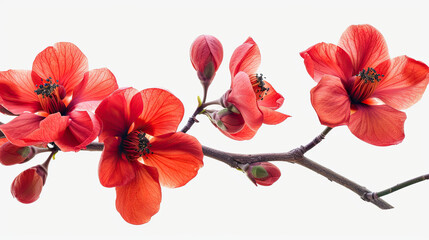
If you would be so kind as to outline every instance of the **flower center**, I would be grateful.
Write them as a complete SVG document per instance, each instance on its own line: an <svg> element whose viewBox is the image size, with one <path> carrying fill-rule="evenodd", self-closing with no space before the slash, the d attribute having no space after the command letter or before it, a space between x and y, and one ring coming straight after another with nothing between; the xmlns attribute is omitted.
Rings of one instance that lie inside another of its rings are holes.
<svg viewBox="0 0 429 240"><path fill-rule="evenodd" d="M122 145L122 149L126 157L129 161L134 161L140 158L141 157L145 157L149 154L153 154L153 153L149 148L151 147L150 140L149 141L150 136L140 130L136 130L127 135L127 137L123 140Z"/></svg>
<svg viewBox="0 0 429 240"><path fill-rule="evenodd" d="M257 100L263 100L264 96L265 96L268 94L269 88L266 88L264 80L265 80L265 77L262 75L264 74L256 74L249 77L254 91L257 98Z"/></svg>
<svg viewBox="0 0 429 240"><path fill-rule="evenodd" d="M50 76L47 80L41 79L41 85L36 84L36 88L37 88L34 92L38 95L40 103L44 111L50 114L58 112L63 113L65 112L66 106L62 100L65 96L65 90L63 86L57 84L58 80L54 82Z"/></svg>
<svg viewBox="0 0 429 240"><path fill-rule="evenodd" d="M354 84L351 93L352 102L356 103L360 103L371 96L375 90L381 80L380 76L383 77L385 76L377 73L374 68L372 68L368 67L367 70L363 69L359 74L354 77Z"/></svg>

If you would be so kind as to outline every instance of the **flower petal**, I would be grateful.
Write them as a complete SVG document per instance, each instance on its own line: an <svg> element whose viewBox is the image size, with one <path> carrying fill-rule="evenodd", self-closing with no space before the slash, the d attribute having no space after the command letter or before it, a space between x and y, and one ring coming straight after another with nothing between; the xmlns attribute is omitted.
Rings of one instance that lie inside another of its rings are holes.
<svg viewBox="0 0 429 240"><path fill-rule="evenodd" d="M77 107L82 110L89 110L93 111L97 107L98 103L115 91L118 87L115 76L106 68L90 70L89 72L85 73L83 81L78 84L73 92L73 98L68 107L71 108L75 105L80 103L89 101L97 103L93 104L84 104L84 106L96 107L92 109L84 109Z"/></svg>
<svg viewBox="0 0 429 240"><path fill-rule="evenodd" d="M276 111L266 107L260 106L259 107L263 114L263 122L264 124L275 125L280 123L287 119L290 116Z"/></svg>
<svg viewBox="0 0 429 240"><path fill-rule="evenodd" d="M59 148L63 151L78 151L85 148L89 144L99 135L101 128L101 120L98 119L95 114L85 111L74 111L67 114L70 118L70 123L68 127L62 136L58 139L55 142Z"/></svg>
<svg viewBox="0 0 429 240"><path fill-rule="evenodd" d="M236 48L231 58L230 63L230 70L232 78L239 72L242 71L250 75L255 74L261 62L261 58L260 51L257 45L250 36L243 44Z"/></svg>
<svg viewBox="0 0 429 240"><path fill-rule="evenodd" d="M232 81L232 88L227 100L227 101L235 106L240 112L249 128L256 130L261 126L263 121L263 117L262 113L258 107L255 94L251 85L248 75L244 72L240 72L236 74Z"/></svg>
<svg viewBox="0 0 429 240"><path fill-rule="evenodd" d="M138 93L136 89L132 88L118 90L110 96L103 100L100 104L96 110L96 115L101 119L103 127L101 134L100 132L99 140L102 142L106 137L113 136L123 137L127 134L130 127L135 118L131 117L141 113L143 107L141 101L130 104L130 103L134 96Z"/></svg>
<svg viewBox="0 0 429 240"><path fill-rule="evenodd" d="M384 75L373 95L373 97L378 98L388 105L399 110L408 108L419 100L422 96L429 82L429 67L422 63L406 56L401 56L381 63L376 69L376 71Z"/></svg>
<svg viewBox="0 0 429 240"><path fill-rule="evenodd" d="M352 75L353 68L351 60L349 56L342 48L332 44L323 43L319 43L300 53L301 57L304 58L304 63L306 67L307 71L313 79L317 82L325 75L330 75L338 77L344 81L347 81Z"/></svg>
<svg viewBox="0 0 429 240"><path fill-rule="evenodd" d="M218 128L223 134L232 139L240 141L247 140L249 140L253 138L257 132L257 130L253 130L246 125L244 125L244 126L239 132L231 134Z"/></svg>
<svg viewBox="0 0 429 240"><path fill-rule="evenodd" d="M351 110L350 108L351 104L349 96L342 83L340 79L336 77L329 75L325 75L319 82L316 87L311 90L311 100L313 107L317 113L321 124L331 127L335 127L341 125L347 124L349 122Z"/></svg>
<svg viewBox="0 0 429 240"><path fill-rule="evenodd" d="M258 106L262 107L261 106L269 108L273 110L275 110L279 108L283 105L284 99L284 97L280 94L273 88L271 84L266 81L263 82L265 83L264 87L268 89L267 93L268 94L263 97L263 100L258 100Z"/></svg>
<svg viewBox="0 0 429 240"><path fill-rule="evenodd" d="M196 176L198 171L203 165L203 154L201 145L196 138L187 134L181 132L177 132L154 137L150 142L151 145L150 150L154 153L147 156L144 160L145 164L157 168L159 175L159 180L161 185L174 188L183 186Z"/></svg>
<svg viewBox="0 0 429 240"><path fill-rule="evenodd" d="M45 118L34 114L29 113L25 113L15 118L7 124L0 125L0 129L5 135L8 140L13 144L19 146L26 146L45 143L53 142L59 138L63 135L65 130L69 124L69 116L63 116L59 113L51 114Z"/></svg>
<svg viewBox="0 0 429 240"><path fill-rule="evenodd" d="M141 114L135 122L135 129L141 129L150 135L155 136L164 134L174 132L176 131L179 124L183 117L184 113L184 109L183 105L179 99L169 92L162 89L153 88L149 89L145 89L140 92L143 103L143 110Z"/></svg>
<svg viewBox="0 0 429 240"><path fill-rule="evenodd" d="M26 111L31 112L36 112L42 109L40 105L38 95L34 92L35 86L31 77L31 71L19 70L10 70L8 71L0 72L0 96L3 100L2 105L6 107L10 111L15 114L20 114Z"/></svg>
<svg viewBox="0 0 429 240"><path fill-rule="evenodd" d="M356 112L351 115L348 127L353 134L360 139L368 143L378 146L386 146L398 144L404 139L404 122L406 118L406 114L386 105L356 105Z"/></svg>
<svg viewBox="0 0 429 240"><path fill-rule="evenodd" d="M84 79L84 75L88 70L88 64L86 56L82 53L78 47L71 43L65 42L60 42L47 48L37 55L33 63L33 80L35 84L39 84L41 78L46 79L50 77L55 81L58 80L60 85L64 86L67 95L70 95L75 87Z"/></svg>
<svg viewBox="0 0 429 240"><path fill-rule="evenodd" d="M123 186L115 188L117 196L116 201L116 206L117 210L126 222L133 224L143 224L150 221L151 217L159 211L161 199L161 189L158 180L158 174L156 169L152 167L146 166L137 162L134 166L136 175L133 181Z"/></svg>
<svg viewBox="0 0 429 240"><path fill-rule="evenodd" d="M348 54L350 56L353 67L353 71L352 75L357 75L360 71L369 67L374 68L382 62L390 58L388 52L387 45L384 38L380 32L371 25L352 25L345 30L340 39L338 46L345 50Z"/></svg>
<svg viewBox="0 0 429 240"><path fill-rule="evenodd" d="M135 171L133 166L127 159L123 157L120 149L121 139L113 137L107 137L104 142L105 145L102 154L101 159L99 163L98 172L100 183L105 187L114 187L123 186L131 182L135 177Z"/></svg>

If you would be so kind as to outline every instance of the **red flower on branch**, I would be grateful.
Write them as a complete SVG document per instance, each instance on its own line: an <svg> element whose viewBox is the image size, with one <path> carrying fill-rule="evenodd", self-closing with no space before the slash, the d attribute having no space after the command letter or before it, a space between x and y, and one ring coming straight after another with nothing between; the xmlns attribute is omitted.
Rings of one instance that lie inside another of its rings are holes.
<svg viewBox="0 0 429 240"><path fill-rule="evenodd" d="M87 58L76 46L70 43L61 42L40 52L34 61L32 71L20 70L11 70L0 73L0 96L3 101L2 105L15 114L20 115L7 124L1 125L0 129L11 143L18 146L25 146L53 142L64 151L77 151L84 148L98 136L101 127L98 119L92 111L96 108L99 102L118 88L114 75L106 68L88 71Z"/></svg>
<svg viewBox="0 0 429 240"><path fill-rule="evenodd" d="M102 185L106 187L116 187L116 207L123 219L132 224L142 224L148 222L154 214L158 212L161 199L161 193L160 184L172 188L183 186L192 179L203 165L203 154L201 144L193 137L181 132L175 132L184 114L184 109L180 100L167 91L159 89L147 89L140 92L132 88L122 90L119 90L101 102L96 111L103 123L103 129L98 139L105 144L99 166L99 178Z"/></svg>
<svg viewBox="0 0 429 240"><path fill-rule="evenodd" d="M242 129L238 132L232 133L221 129L222 132L229 137L236 140L247 140L253 138L262 123L272 125L279 124L289 117L288 115L274 111L282 106L284 99L282 95L276 92L274 88L266 81L262 74L257 74L256 72L261 62L261 58L260 51L256 43L249 37L243 44L236 48L230 60L230 69L232 81L230 90L225 94L223 103L224 107L230 107L231 104L234 105L243 116L245 123Z"/></svg>
<svg viewBox="0 0 429 240"><path fill-rule="evenodd" d="M311 102L318 115L320 122L324 125L331 127L347 125L353 134L361 140L374 145L383 146L398 144L404 139L404 122L406 118L406 114L400 110L408 108L419 100L424 92L429 81L429 68L423 63L406 56L402 56L390 59L386 43L380 32L370 25L355 25L349 27L342 35L338 45L323 43L316 44L305 51L301 52L307 71L318 84L311 91Z"/></svg>

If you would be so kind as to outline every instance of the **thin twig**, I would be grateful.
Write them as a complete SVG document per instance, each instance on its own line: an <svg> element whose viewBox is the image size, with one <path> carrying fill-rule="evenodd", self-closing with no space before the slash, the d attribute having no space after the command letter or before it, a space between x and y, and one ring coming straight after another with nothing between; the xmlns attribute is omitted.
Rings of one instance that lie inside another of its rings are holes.
<svg viewBox="0 0 429 240"><path fill-rule="evenodd" d="M429 174L426 174L406 181L402 183L398 184L393 187L386 189L382 191L376 192L369 192L362 195L362 198L367 201L376 200L383 196L387 195L403 188L410 186L419 182L424 181L429 179Z"/></svg>

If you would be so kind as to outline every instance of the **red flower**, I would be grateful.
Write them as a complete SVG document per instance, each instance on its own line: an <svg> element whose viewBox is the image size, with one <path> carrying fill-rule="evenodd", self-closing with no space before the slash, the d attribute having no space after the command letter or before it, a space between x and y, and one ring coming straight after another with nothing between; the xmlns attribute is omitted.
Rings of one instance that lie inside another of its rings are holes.
<svg viewBox="0 0 429 240"><path fill-rule="evenodd" d="M218 39L213 36L209 35L201 35L191 44L190 54L191 62L194 68L197 72L199 78L204 87L207 88L210 84L214 78L217 71L222 61L223 57L223 49L222 45Z"/></svg>
<svg viewBox="0 0 429 240"><path fill-rule="evenodd" d="M173 188L183 186L194 177L203 164L202 160L203 156L201 144L193 137L181 132L175 132L183 116L184 110L182 103L173 95L165 90L157 89L147 89L140 92L132 88L119 90L101 102L96 111L103 123L103 129L99 138L105 145L99 166L99 178L102 185L106 187L116 187L117 198L116 203L117 210L126 221L133 224L142 224L148 222L154 214L158 212L161 199L160 184Z"/></svg>
<svg viewBox="0 0 429 240"><path fill-rule="evenodd" d="M311 102L318 115L320 122L324 125L331 127L347 125L353 134L362 140L371 144L381 146L391 145L400 143L404 137L404 122L406 118L406 114L399 110L406 109L419 100L424 92L429 81L429 68L423 63L406 56L402 56L390 59L384 38L375 28L369 25L355 25L349 27L341 36L338 46L332 44L320 43L313 46L301 53L308 72L318 84L311 91Z"/></svg>
<svg viewBox="0 0 429 240"><path fill-rule="evenodd" d="M32 71L18 70L11 70L0 73L0 95L6 108L14 114L20 115L8 123L0 126L0 130L4 133L8 140L15 145L22 146L53 142L60 147L62 151L77 151L84 148L96 138L100 131L100 122L90 110L94 110L99 102L114 91L117 87L116 79L108 69L97 69L88 72L88 64L85 55L74 45L70 43L57 43L53 47L49 47L37 55L34 61Z"/></svg>
<svg viewBox="0 0 429 240"><path fill-rule="evenodd" d="M246 123L240 131L235 133L222 132L229 137L238 140L247 140L253 138L262 123L273 125L281 123L290 116L274 111L282 106L284 99L282 95L276 92L274 88L269 84L261 74L257 74L256 72L261 62L261 57L259 49L256 43L249 37L246 41L235 50L230 61L230 70L232 79L231 88L226 94L226 102L225 107L232 103L242 114L248 115L243 117Z"/></svg>
<svg viewBox="0 0 429 240"><path fill-rule="evenodd" d="M38 165L29 169L28 169L21 173L16 177L12 183L11 188L11 193L16 199L22 203L28 204L36 201L39 197L46 180L47 176L47 172L45 168L40 165Z"/></svg>

